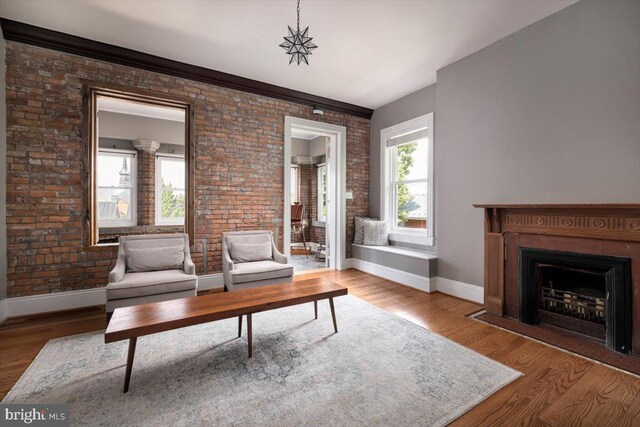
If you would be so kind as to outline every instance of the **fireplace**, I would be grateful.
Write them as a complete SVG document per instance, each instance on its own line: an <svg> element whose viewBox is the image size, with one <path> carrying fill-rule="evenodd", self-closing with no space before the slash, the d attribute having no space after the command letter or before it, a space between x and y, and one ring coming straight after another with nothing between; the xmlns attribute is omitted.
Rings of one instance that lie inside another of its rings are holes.
<svg viewBox="0 0 640 427"><path fill-rule="evenodd" d="M533 324L546 324L565 329L603 341L610 349L627 354L631 348L631 288L630 259L628 258L519 247L519 279L520 287L519 320L524 323Z"/></svg>
<svg viewBox="0 0 640 427"><path fill-rule="evenodd" d="M484 280L484 300L485 312L476 317L481 320L640 375L640 203L606 203L602 204L498 204L473 205L483 208L485 221L484 246L485 259Z"/></svg>

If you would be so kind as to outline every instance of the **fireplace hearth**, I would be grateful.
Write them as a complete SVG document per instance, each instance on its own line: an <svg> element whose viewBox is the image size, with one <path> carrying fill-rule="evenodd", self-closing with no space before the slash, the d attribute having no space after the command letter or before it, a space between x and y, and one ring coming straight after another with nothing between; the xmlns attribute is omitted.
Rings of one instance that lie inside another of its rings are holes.
<svg viewBox="0 0 640 427"><path fill-rule="evenodd" d="M524 323L533 324L546 324L565 329L604 341L610 349L627 354L631 348L631 279L629 258L594 255L519 247L520 305L519 320Z"/></svg>

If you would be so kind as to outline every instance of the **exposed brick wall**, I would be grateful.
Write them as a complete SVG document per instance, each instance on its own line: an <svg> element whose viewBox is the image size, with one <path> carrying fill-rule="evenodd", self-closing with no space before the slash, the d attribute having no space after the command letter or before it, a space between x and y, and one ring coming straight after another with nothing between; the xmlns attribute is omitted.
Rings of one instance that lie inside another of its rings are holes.
<svg viewBox="0 0 640 427"><path fill-rule="evenodd" d="M275 230L283 211L283 158L284 116L288 115L347 126L347 189L354 191L354 200L347 201L347 257L351 256L350 243L353 239L353 217L369 214L369 120L328 111L321 117L312 114L312 108L306 106L81 57L8 41L6 46L7 116L7 216L8 296L13 297L104 286L115 259L116 248L82 249L82 227L84 216L82 209L82 85L84 81L98 81L145 90L157 96L172 95L191 98L195 105L195 245L190 249L199 274L204 274L203 250L207 253L207 273L221 272L221 233L228 230L261 228Z"/></svg>

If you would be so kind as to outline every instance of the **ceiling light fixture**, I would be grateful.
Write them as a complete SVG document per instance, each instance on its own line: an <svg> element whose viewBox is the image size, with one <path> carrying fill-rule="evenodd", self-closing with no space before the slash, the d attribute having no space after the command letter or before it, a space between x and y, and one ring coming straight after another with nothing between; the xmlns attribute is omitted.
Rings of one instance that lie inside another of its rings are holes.
<svg viewBox="0 0 640 427"><path fill-rule="evenodd" d="M300 29L300 0L297 0L297 31L288 26L289 35L284 37L285 42L279 45L281 47L286 50L286 52L290 57L289 64L291 64L295 61L299 66L302 61L309 66L307 55L311 55L311 51L317 47L315 44L311 43L312 38L308 36L309 27L306 27L302 32Z"/></svg>

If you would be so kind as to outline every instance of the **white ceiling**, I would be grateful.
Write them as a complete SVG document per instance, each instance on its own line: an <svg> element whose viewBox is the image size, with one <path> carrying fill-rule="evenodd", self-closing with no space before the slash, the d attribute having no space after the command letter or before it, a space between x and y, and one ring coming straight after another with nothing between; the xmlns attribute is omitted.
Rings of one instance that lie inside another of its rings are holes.
<svg viewBox="0 0 640 427"><path fill-rule="evenodd" d="M97 108L100 111L106 111L130 115L154 118L159 119L185 123L185 114L184 110L167 107L160 107L147 104L123 100L107 97L98 97Z"/></svg>
<svg viewBox="0 0 640 427"><path fill-rule="evenodd" d="M153 54L370 108L376 108L435 82L437 70L577 1L571 0L301 0L301 27L310 26L310 35L318 46L310 58L310 65L288 65L288 57L279 46L287 32L287 25L296 25L296 0L170 0L164 1L80 0L0 0L0 15L7 18Z"/></svg>

